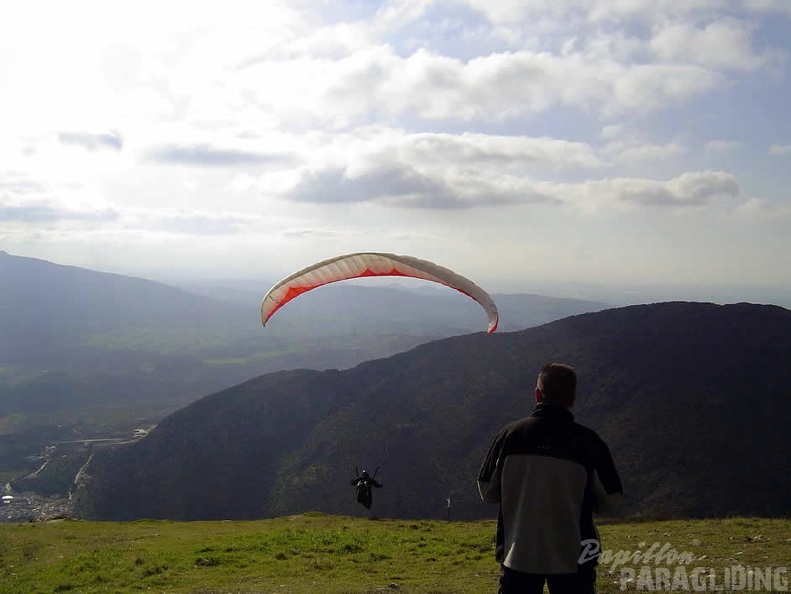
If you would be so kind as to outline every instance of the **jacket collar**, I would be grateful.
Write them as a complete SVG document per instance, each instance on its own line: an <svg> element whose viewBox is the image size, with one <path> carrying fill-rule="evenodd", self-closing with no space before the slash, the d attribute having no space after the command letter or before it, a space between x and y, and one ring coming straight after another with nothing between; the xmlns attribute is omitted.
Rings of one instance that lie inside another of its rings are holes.
<svg viewBox="0 0 791 594"><path fill-rule="evenodd" d="M563 406L553 405L541 403L536 405L532 411L531 416L564 421L573 421L574 417L573 413L567 408Z"/></svg>

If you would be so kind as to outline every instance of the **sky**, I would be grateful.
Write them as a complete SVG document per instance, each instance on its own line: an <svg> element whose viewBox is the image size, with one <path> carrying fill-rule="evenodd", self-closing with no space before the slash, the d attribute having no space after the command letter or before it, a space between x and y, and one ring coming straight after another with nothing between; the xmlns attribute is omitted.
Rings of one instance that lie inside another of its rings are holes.
<svg viewBox="0 0 791 594"><path fill-rule="evenodd" d="M550 283L619 285L791 287L791 0L321 0L190 2L30 1L9 4L0 21L0 249L16 255L149 278L280 278L317 260L355 251L398 252L438 262L496 291L527 292Z"/></svg>

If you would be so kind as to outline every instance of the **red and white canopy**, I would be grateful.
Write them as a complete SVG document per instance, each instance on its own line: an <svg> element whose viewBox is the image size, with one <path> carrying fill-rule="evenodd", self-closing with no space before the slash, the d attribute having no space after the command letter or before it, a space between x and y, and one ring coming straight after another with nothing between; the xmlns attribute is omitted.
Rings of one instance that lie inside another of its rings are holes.
<svg viewBox="0 0 791 594"><path fill-rule="evenodd" d="M263 298L261 306L261 319L264 326L276 311L291 300L312 289L334 282L356 278L383 276L397 276L417 278L438 283L457 290L473 299L481 305L488 315L488 327L487 332L492 333L497 329L499 318L495 303L488 293L470 280L448 269L428 261L409 256L386 253L361 252L336 257L316 263L294 273L274 285Z"/></svg>

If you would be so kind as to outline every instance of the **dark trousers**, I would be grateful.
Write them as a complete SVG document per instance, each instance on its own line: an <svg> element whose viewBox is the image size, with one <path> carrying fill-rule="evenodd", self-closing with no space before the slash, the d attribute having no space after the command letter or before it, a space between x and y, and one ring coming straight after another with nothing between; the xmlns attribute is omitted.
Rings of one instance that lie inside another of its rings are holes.
<svg viewBox="0 0 791 594"><path fill-rule="evenodd" d="M594 565L581 566L579 572L572 574L565 574L543 575L520 572L513 570L501 565L498 594L543 594L545 581L548 585L550 594L596 594L596 574Z"/></svg>

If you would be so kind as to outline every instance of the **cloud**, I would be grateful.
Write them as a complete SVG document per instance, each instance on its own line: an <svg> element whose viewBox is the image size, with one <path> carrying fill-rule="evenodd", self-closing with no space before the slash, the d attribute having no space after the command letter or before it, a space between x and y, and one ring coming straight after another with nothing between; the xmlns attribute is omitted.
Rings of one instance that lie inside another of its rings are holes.
<svg viewBox="0 0 791 594"><path fill-rule="evenodd" d="M715 153L723 153L733 151L743 147L743 143L738 141L730 140L711 140L706 143L705 148L706 152Z"/></svg>
<svg viewBox="0 0 791 594"><path fill-rule="evenodd" d="M397 129L374 126L319 141L314 151L302 150L309 158L308 164L300 168L267 173L254 182L250 177L234 180L234 186L248 190L255 188L268 195L279 196L289 201L327 204L374 202L400 207L442 209L468 208L507 204L558 201L538 191L527 176L527 172L553 171L602 168L607 166L587 144L543 137L539 138L485 134L407 133Z"/></svg>
<svg viewBox="0 0 791 594"><path fill-rule="evenodd" d="M18 195L37 194L45 191L45 186L42 184L29 179L13 175L10 175L0 179L0 197L13 194Z"/></svg>
<svg viewBox="0 0 791 594"><path fill-rule="evenodd" d="M667 182L667 186L671 191L674 199L673 203L682 203L690 205L703 205L713 200L725 197L737 197L740 190L738 180L733 174L718 171L697 172L685 173Z"/></svg>
<svg viewBox="0 0 791 594"><path fill-rule="evenodd" d="M166 146L148 150L145 157L146 161L164 164L184 165L208 167L228 167L287 162L288 158L283 155L262 153L231 149L219 149L206 144L197 144L193 145Z"/></svg>
<svg viewBox="0 0 791 594"><path fill-rule="evenodd" d="M449 169L472 168L502 171L511 170L559 170L596 169L606 165L589 144L554 138L466 132L456 134L428 132L409 133L401 129L382 126L368 126L355 129L348 133L322 136L312 135L310 148L297 148L297 142L290 143L293 151L306 155L315 170L330 164L347 167L354 171L382 166L392 162L411 164L423 170L430 167Z"/></svg>
<svg viewBox="0 0 791 594"><path fill-rule="evenodd" d="M297 228L284 229L279 234L286 237L305 238L332 238L342 235L339 231L330 229L301 227Z"/></svg>
<svg viewBox="0 0 791 594"><path fill-rule="evenodd" d="M229 244L260 254L260 244L317 249L316 244L400 243L392 238L405 229L428 236L420 245L463 250L470 227L479 227L482 242L530 253L544 236L572 233L586 246L590 237L604 237L595 250L638 251L635 229L624 226L624 220L642 221L657 250L682 253L675 230L695 235L724 237L720 225L746 194L778 199L782 166L741 181L727 171L699 171L696 164L739 156L737 167L752 159L765 124L783 117L776 98L788 93L788 77L769 78L788 45L789 0L562 0L386 0L382 3L274 1L239 8L198 6L181 14L179 6L144 3L133 8L101 8L89 22L65 7L44 23L34 9L22 8L25 27L0 24L0 44L14 49L0 64L5 109L0 114L0 167L23 173L16 177L0 172L0 233L62 238L95 253L98 245L122 246L123 257L133 258L137 238L153 238L151 244L184 246L184 259L196 249L220 252ZM777 157L791 154L791 144L764 148ZM741 210L769 212L770 204L750 201ZM756 93L767 99L756 113L750 100ZM24 33L38 25L39 37ZM520 233L526 224L539 233ZM60 89L53 103L50 88Z"/></svg>
<svg viewBox="0 0 791 594"><path fill-rule="evenodd" d="M435 170L419 171L415 167L393 164L388 167L379 167L350 175L349 170L342 168L305 172L293 188L281 196L289 200L326 204L375 202L392 207L423 209L458 209L499 207L507 205L575 205L587 211L623 207L704 207L719 199L739 196L738 179L730 173L714 171L688 172L666 181L636 178L616 178L573 183L538 182L523 176L500 175L492 176L468 168L442 173Z"/></svg>
<svg viewBox="0 0 791 594"><path fill-rule="evenodd" d="M121 206L111 205L98 197L88 200L84 194L85 189L64 184L50 184L39 182L21 173L0 175L0 221L7 223L38 225L43 228L64 230L64 226L58 223L68 223L70 228L84 230L89 226L102 227L109 233L127 231L134 229L160 232L164 231L194 235L230 235L261 220L260 216L212 210L202 210L186 208L163 208L160 204L149 208L138 208L127 205ZM72 225L75 223L85 223L85 225Z"/></svg>
<svg viewBox="0 0 791 594"><path fill-rule="evenodd" d="M123 148L123 140L120 134L115 131L103 133L71 132L60 132L57 139L63 144L80 146L89 151L94 151L98 149L109 149L119 151Z"/></svg>
<svg viewBox="0 0 791 594"><path fill-rule="evenodd" d="M41 201L16 203L0 200L0 220L8 222L27 223L52 223L65 220L96 222L108 222L117 220L119 216L118 212L112 209L90 210L73 209Z"/></svg>
<svg viewBox="0 0 791 594"><path fill-rule="evenodd" d="M568 201L589 212L596 212L603 208L633 207L676 208L702 207L722 198L735 197L739 195L739 183L735 176L727 172L709 171L688 172L666 181L636 178L617 178L589 181L579 184L556 184L548 190L552 194L566 197Z"/></svg>
<svg viewBox="0 0 791 594"><path fill-rule="evenodd" d="M694 18L700 16L706 16L715 11L724 10L746 14L773 13L783 13L791 17L791 9L786 0L744 0L735 6L732 0L665 0L661 2L650 0L565 0L561 2L550 2L546 0L522 0L518 2L491 0L463 0L486 15L493 23L506 24L517 22L528 22L532 19L542 16L553 22L573 23L577 25L583 23L601 25L633 19L645 22L661 22L673 18Z"/></svg>
<svg viewBox="0 0 791 594"><path fill-rule="evenodd" d="M592 205L599 207L638 206L704 206L718 197L738 195L738 182L733 175L721 172L691 172L667 181L633 178L616 178L573 183L542 181L534 176L544 173L568 170L585 171L608 169L613 166L598 156L590 145L548 138L475 134L409 133L385 127L373 127L335 138L333 142L316 150L309 166L266 174L254 183L259 191L290 201L320 204L350 204L372 202L391 207L425 209L489 208L510 205ZM663 161L679 157L687 150L678 143L654 144L631 138L619 129L625 139L606 144L602 152L616 161L633 163Z"/></svg>
<svg viewBox="0 0 791 594"><path fill-rule="evenodd" d="M734 210L736 214L751 220L783 220L791 218L791 204L784 202L755 197L749 200Z"/></svg>
<svg viewBox="0 0 791 594"><path fill-rule="evenodd" d="M444 172L432 169L431 174L437 177L442 188L440 192L430 194L426 193L388 197L383 203L393 206L422 209L456 209L500 207L510 205L542 205L555 206L562 205L563 201L559 198L543 192L533 181L526 177L506 174L491 175L484 171L471 168L464 168L457 170Z"/></svg>
<svg viewBox="0 0 791 594"><path fill-rule="evenodd" d="M674 142L660 145L638 141L619 141L608 143L604 149L605 153L609 154L619 161L626 162L659 161L667 160L682 155L686 149L680 144Z"/></svg>
<svg viewBox="0 0 791 594"><path fill-rule="evenodd" d="M172 209L172 210L138 213L136 225L149 230L159 230L192 235L205 236L234 235L240 233L243 228L259 218L231 213L215 212L209 212L187 209Z"/></svg>
<svg viewBox="0 0 791 594"><path fill-rule="evenodd" d="M600 134L600 136L606 140L613 140L618 137L623 135L625 131L624 126L619 124L613 124L602 127Z"/></svg>
<svg viewBox="0 0 791 594"><path fill-rule="evenodd" d="M596 58L581 52L559 55L543 52L518 51L498 52L465 61L434 53L422 48L405 57L399 56L391 46L380 46L336 61L303 59L286 62L263 62L247 69L238 81L260 110L278 117L284 126L325 126L340 128L375 120L388 120L408 116L430 121L494 122L509 121L563 106L611 116L629 112L646 113L679 103L724 84L725 78L716 71L695 64L622 63L610 58Z"/></svg>
<svg viewBox="0 0 791 594"><path fill-rule="evenodd" d="M361 127L345 134L315 134L300 142L283 139L291 148L292 154L304 156L303 165L266 172L258 177L237 175L227 186L237 192L257 191L264 195L300 202L326 203L352 203L379 201L394 205L421 205L436 208L454 208L525 201L527 196L539 199L532 187L526 187L528 174L553 173L565 171L600 169L610 166L588 144L545 137L508 136L471 133L408 133L399 129L382 126ZM489 198L480 200L472 194L477 186Z"/></svg>
<svg viewBox="0 0 791 594"><path fill-rule="evenodd" d="M281 196L287 200L318 203L349 203L376 202L395 207L425 209L460 209L497 206L521 203L559 203L559 201L538 191L526 180L514 177L502 176L494 179L475 171L464 171L449 175L444 175L435 169L424 172L406 164L392 163L388 165L352 173L346 168L337 168L306 172L293 188Z"/></svg>
<svg viewBox="0 0 791 594"><path fill-rule="evenodd" d="M84 183L77 181L75 177L59 180L54 176L43 174L34 167L29 171L23 170L0 172L0 228L3 222L27 223L34 227L36 223L56 224L60 221L96 224L110 224L119 220L122 211L103 198L89 182ZM38 166L42 160L37 154L32 161ZM69 168L72 163L66 158L64 167ZM80 156L79 160L85 160L86 156Z"/></svg>
<svg viewBox="0 0 791 594"><path fill-rule="evenodd" d="M57 200L45 197L16 199L0 194L0 220L9 223L32 224L46 224L50 230L59 229L58 223L85 223L97 231L101 228L104 233L130 233L134 231L157 233L204 236L234 235L262 221L260 216L228 212L206 211L194 209L160 209L120 208L86 204L70 205L68 200ZM38 230L43 232L47 227L41 226Z"/></svg>
<svg viewBox="0 0 791 594"><path fill-rule="evenodd" d="M387 197L432 194L442 194L445 190L440 184L407 165L391 164L390 166L352 176L343 168L328 169L321 171L308 171L294 188L283 196L287 199L300 202L335 203L363 202Z"/></svg>
<svg viewBox="0 0 791 594"><path fill-rule="evenodd" d="M756 25L731 19L723 19L708 24L700 28L689 22L677 22L664 25L656 31L650 42L651 48L660 59L665 61L697 64L719 69L753 70L766 64L773 59L772 55L759 56L755 54L752 48L752 35Z"/></svg>
<svg viewBox="0 0 791 594"><path fill-rule="evenodd" d="M707 66L741 69L765 66L777 75L788 53L769 48L757 53L750 47L749 38L745 49L743 31L751 34L755 22L779 14L791 18L791 4L785 0L664 0L565 0L554 2L546 0L444 0L443 4L470 6L488 21L490 28L485 38L499 40L501 46L561 53L587 46L588 55L606 55L620 63L650 62L656 58L642 32L659 31L674 23L689 23L698 33L692 37L683 39L682 48L691 49L690 44L707 51L717 43L731 42L720 55L705 53ZM660 49L668 51L671 56L676 52L670 44L671 30L657 41Z"/></svg>
<svg viewBox="0 0 791 594"><path fill-rule="evenodd" d="M603 127L600 132L600 136L607 141L601 149L602 153L619 163L630 164L646 162L666 161L680 156L686 152L687 148L678 142L671 142L659 144L643 140L623 125L617 124Z"/></svg>
<svg viewBox="0 0 791 594"><path fill-rule="evenodd" d="M411 160L422 163L440 163L445 166L480 166L484 164L495 163L504 168L515 167L530 167L556 169L583 169L604 167L605 163L597 156L589 144L545 137L512 136L466 133L457 135L428 133L406 134L401 141L401 150Z"/></svg>

